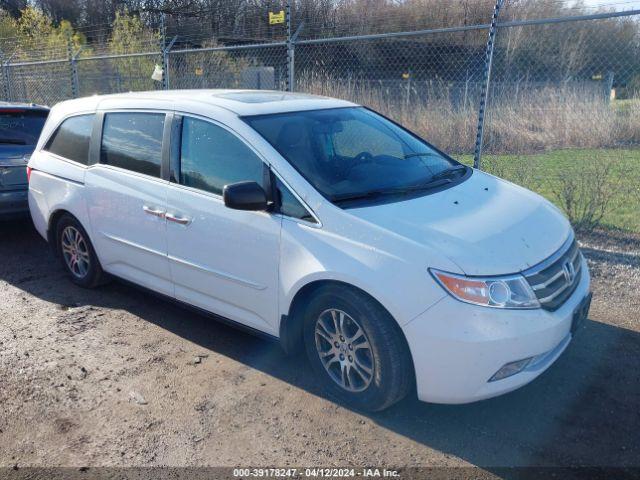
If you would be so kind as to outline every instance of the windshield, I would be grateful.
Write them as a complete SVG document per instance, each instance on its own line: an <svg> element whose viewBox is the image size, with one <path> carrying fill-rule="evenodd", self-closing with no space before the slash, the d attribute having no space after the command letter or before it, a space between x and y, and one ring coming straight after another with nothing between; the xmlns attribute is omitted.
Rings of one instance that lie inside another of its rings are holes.
<svg viewBox="0 0 640 480"><path fill-rule="evenodd" d="M25 146L35 146L48 115L48 111L15 108L17 109L0 109L0 147L4 147L20 145Z"/></svg>
<svg viewBox="0 0 640 480"><path fill-rule="evenodd" d="M353 107L244 117L246 121L272 145L282 155L324 196L334 202L386 194L401 194L435 185L437 177L440 184L452 181L444 178L449 171L458 172L465 169L444 156L428 144L392 122L373 112L361 107Z"/></svg>

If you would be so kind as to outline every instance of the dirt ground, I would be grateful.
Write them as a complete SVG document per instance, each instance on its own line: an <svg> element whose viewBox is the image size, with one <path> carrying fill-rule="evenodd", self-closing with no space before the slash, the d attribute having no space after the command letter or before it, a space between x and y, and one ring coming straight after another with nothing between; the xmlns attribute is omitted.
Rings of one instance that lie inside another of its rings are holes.
<svg viewBox="0 0 640 480"><path fill-rule="evenodd" d="M118 282L88 292L72 285L29 223L0 224L0 466L222 466L338 466L375 465L480 466L487 469L500 466L640 466L640 238L605 233L581 239L593 276L594 302L589 321L555 365L534 382L511 394L474 404L457 406L427 405L411 398L380 414L362 415L338 405L318 391L305 359L285 357L278 346L197 315Z"/></svg>

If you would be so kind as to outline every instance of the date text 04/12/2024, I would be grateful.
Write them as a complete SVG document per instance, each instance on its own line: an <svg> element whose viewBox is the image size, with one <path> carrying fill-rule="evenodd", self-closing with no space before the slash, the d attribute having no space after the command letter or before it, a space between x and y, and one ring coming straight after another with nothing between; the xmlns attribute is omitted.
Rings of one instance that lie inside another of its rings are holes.
<svg viewBox="0 0 640 480"><path fill-rule="evenodd" d="M376 478L396 478L400 476L399 472L395 470L375 468L364 468L360 469L348 468L307 468L303 469L291 468L238 468L233 470L233 476L238 478L267 477L300 477L323 478L342 478L353 477Z"/></svg>

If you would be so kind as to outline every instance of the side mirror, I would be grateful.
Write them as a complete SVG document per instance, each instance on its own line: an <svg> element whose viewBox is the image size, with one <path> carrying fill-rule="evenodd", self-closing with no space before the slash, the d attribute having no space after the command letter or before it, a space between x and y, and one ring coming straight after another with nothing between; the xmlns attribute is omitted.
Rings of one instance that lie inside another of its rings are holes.
<svg viewBox="0 0 640 480"><path fill-rule="evenodd" d="M256 181L246 181L227 185L224 186L223 193L223 199L226 206L232 209L250 211L258 211L267 210L268 206L266 192Z"/></svg>

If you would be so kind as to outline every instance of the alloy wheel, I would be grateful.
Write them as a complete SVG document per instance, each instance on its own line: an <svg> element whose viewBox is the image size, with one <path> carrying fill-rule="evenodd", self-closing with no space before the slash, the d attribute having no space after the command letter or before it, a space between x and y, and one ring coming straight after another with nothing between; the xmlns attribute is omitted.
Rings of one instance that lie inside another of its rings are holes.
<svg viewBox="0 0 640 480"><path fill-rule="evenodd" d="M317 318L315 328L315 339L316 349L322 364L332 380L345 390L349 392L359 392L367 389L374 377L374 361L372 348L364 331L355 319L345 312L338 309L329 309L322 312Z"/></svg>
<svg viewBox="0 0 640 480"><path fill-rule="evenodd" d="M90 258L88 246L83 236L78 229L72 226L68 226L64 228L61 237L61 248L65 263L71 273L76 277L80 279L84 278L88 273L90 266Z"/></svg>

